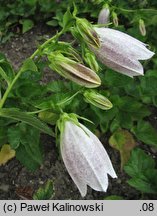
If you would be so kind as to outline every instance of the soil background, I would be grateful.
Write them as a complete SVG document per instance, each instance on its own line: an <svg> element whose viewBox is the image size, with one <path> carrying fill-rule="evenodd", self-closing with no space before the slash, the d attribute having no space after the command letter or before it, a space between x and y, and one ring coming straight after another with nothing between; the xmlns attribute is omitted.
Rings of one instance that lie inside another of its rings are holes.
<svg viewBox="0 0 157 216"><path fill-rule="evenodd" d="M58 152L56 148L55 141L50 137L46 135L41 135L41 141L44 147L45 155L44 164L38 169L34 172L29 171L18 162L15 158L11 160L4 166L0 166L0 200L21 199L32 199L32 194L40 187L49 179L53 180L55 189L55 195L52 199L65 200L70 200L68 199L76 200L83 199L92 200L96 200L103 199L110 195L116 195L121 196L125 199L156 199L155 195L146 195L142 197L140 192L131 187L127 184L128 176L120 171L120 157L118 152L110 147L108 143L108 136L102 136L101 140L110 157L118 177L117 179L113 179L109 177L109 185L108 189L106 193L101 192L97 192L88 187L88 192L86 197L82 198L77 188L68 174L62 161L58 156ZM10 61L15 69L16 69L21 65L22 61L31 55L43 38L48 38L56 33L54 29L46 26L41 23L34 28L30 31L22 35L15 35L10 41L3 45L0 45L0 52L4 53ZM45 71L45 75L42 81L46 82L50 80L58 79L61 78L50 71ZM157 128L157 116L157 110L152 110L153 114L150 118L151 123ZM143 149L153 155L154 158L156 158L156 151L155 151L147 146L138 143ZM64 39L66 40L66 35Z"/></svg>

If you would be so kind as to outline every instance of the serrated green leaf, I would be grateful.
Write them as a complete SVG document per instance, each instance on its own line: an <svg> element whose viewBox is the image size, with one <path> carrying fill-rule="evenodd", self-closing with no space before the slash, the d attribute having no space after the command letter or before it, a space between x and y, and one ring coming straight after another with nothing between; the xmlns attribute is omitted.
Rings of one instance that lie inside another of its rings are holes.
<svg viewBox="0 0 157 216"><path fill-rule="evenodd" d="M131 179L127 181L129 185L144 193L148 193L157 194L157 186L156 181L157 183L157 170L148 170L151 172L149 176L145 173L146 177L141 175L140 177L136 177Z"/></svg>
<svg viewBox="0 0 157 216"><path fill-rule="evenodd" d="M22 66L20 70L25 71L33 71L37 72L38 70L36 65L32 59L30 58L29 58L24 61Z"/></svg>
<svg viewBox="0 0 157 216"><path fill-rule="evenodd" d="M16 155L17 161L18 159L21 163L22 164L26 167L31 171L35 171L39 166L39 162L38 164L37 162L33 160L34 159L30 157L25 148L23 145L21 145L17 148L16 153Z"/></svg>
<svg viewBox="0 0 157 216"><path fill-rule="evenodd" d="M146 171L144 170L153 169L155 166L155 161L141 149L137 148L136 148L132 151L131 156L131 157L128 163L126 164L128 165L125 165L124 169L126 173L132 177L134 177L138 176L139 173L142 173Z"/></svg>
<svg viewBox="0 0 157 216"><path fill-rule="evenodd" d="M53 181L49 180L48 180L46 184L42 187L41 187L37 190L33 196L33 199L36 200L47 200L51 199L54 195L54 188Z"/></svg>
<svg viewBox="0 0 157 216"><path fill-rule="evenodd" d="M63 27L64 31L70 30L68 29L72 26L73 22L74 19L72 14L71 13L69 7L63 16Z"/></svg>
<svg viewBox="0 0 157 216"><path fill-rule="evenodd" d="M20 20L20 24L22 24L22 33L24 33L28 31L33 28L34 24L34 22L32 20L28 19L22 19L24 20Z"/></svg>
<svg viewBox="0 0 157 216"><path fill-rule="evenodd" d="M157 132L155 128L154 129L150 123L143 120L138 122L137 126L133 127L132 131L138 139L146 144L153 146L157 148Z"/></svg>
<svg viewBox="0 0 157 216"><path fill-rule="evenodd" d="M148 155L141 149L137 148L132 151L131 156L127 164L124 168L125 172L132 178L129 180L128 179L128 184L140 191L146 193L151 193L156 194L157 192L157 169L155 169L155 162L150 155Z"/></svg>
<svg viewBox="0 0 157 216"><path fill-rule="evenodd" d="M12 148L13 149L17 149L18 148L20 144L20 140L21 132L18 126L14 126L16 127L9 127L8 130L7 134L8 138L8 142L9 142Z"/></svg>
<svg viewBox="0 0 157 216"><path fill-rule="evenodd" d="M21 124L16 125L10 129L10 133L8 133L11 143L11 146L16 149L17 154L16 155L17 159L30 170L34 170L42 163L43 159L40 143L40 131L24 123L19 123ZM20 155L23 154L25 155Z"/></svg>

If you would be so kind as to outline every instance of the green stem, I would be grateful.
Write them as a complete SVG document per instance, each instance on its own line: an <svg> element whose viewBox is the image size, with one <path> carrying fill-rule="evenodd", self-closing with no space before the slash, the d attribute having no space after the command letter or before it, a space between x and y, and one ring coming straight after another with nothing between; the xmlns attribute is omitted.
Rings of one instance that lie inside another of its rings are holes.
<svg viewBox="0 0 157 216"><path fill-rule="evenodd" d="M24 70L19 70L19 71L11 83L6 90L1 100L0 101L0 110L2 108L8 96L14 85L20 76L23 71Z"/></svg>
<svg viewBox="0 0 157 216"><path fill-rule="evenodd" d="M61 35L62 33L63 35L63 30L62 30L59 32L54 36L48 40L43 43L30 57L32 60L37 54L38 56L39 51L43 49L46 45L50 43L54 40L58 39Z"/></svg>
<svg viewBox="0 0 157 216"><path fill-rule="evenodd" d="M23 70L19 70L19 71L16 75L13 80L8 86L8 87L5 92L1 100L0 101L0 109L2 108L6 100L14 85L20 76L22 74ZM60 38L60 35L64 33L62 29L61 31L51 38L41 45L40 48L37 49L30 57L32 60L37 54L38 56L39 51L44 48L47 44L51 43L53 40L58 39L59 36Z"/></svg>

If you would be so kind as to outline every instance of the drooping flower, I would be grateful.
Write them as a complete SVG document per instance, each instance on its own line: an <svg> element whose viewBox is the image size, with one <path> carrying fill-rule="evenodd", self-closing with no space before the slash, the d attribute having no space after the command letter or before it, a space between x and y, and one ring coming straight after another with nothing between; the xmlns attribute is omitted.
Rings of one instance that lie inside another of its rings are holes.
<svg viewBox="0 0 157 216"><path fill-rule="evenodd" d="M65 166L74 182L78 188L80 192L83 197L87 194L87 185L88 185L95 190L102 191L106 192L108 185L108 173L113 179L117 177L112 165L112 164L106 151L97 137L89 130L84 126L78 122L77 125L74 121L68 120L64 122L64 128L61 134L60 145L61 153Z"/></svg>
<svg viewBox="0 0 157 216"><path fill-rule="evenodd" d="M88 88L93 88L98 87L101 83L101 81L98 75L94 71L82 64L71 59L66 57L59 53L55 53L48 56L50 63L49 67L58 73L62 76L82 86L84 86Z"/></svg>
<svg viewBox="0 0 157 216"><path fill-rule="evenodd" d="M138 60L145 60L151 58L154 54L153 52L147 49L145 44L138 40L122 32L108 28L95 28L95 30L99 36L100 44L100 48L95 48L89 45L90 49L94 52L99 60L104 64L114 70L131 77L141 75L144 73L143 68L141 64Z"/></svg>

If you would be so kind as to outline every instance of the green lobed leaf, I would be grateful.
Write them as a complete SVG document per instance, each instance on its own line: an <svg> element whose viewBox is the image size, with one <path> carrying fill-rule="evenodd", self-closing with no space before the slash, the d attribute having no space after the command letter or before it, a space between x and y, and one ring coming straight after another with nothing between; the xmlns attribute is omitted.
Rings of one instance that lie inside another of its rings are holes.
<svg viewBox="0 0 157 216"><path fill-rule="evenodd" d="M136 148L132 151L131 156L131 157L129 161L125 167L124 166L125 171L129 176L134 177L138 176L140 174L145 172L146 170L155 168L155 161L141 149L137 148Z"/></svg>
<svg viewBox="0 0 157 216"><path fill-rule="evenodd" d="M128 180L128 184L140 191L146 193L151 193L156 194L157 192L157 169L155 169L155 162L150 155L148 155L141 149L137 148L132 151L131 156L127 164L124 168L125 171L131 178L132 179Z"/></svg>
<svg viewBox="0 0 157 216"><path fill-rule="evenodd" d="M20 24L22 24L22 33L24 33L30 30L30 28L31 30L34 25L34 22L30 19L22 19L21 21L20 19Z"/></svg>
<svg viewBox="0 0 157 216"><path fill-rule="evenodd" d="M16 155L17 161L18 159L21 163L22 164L30 170L30 171L34 171L39 167L39 163L38 163L35 161L34 161L32 157L30 157L26 150L24 146L20 145L16 150Z"/></svg>
<svg viewBox="0 0 157 216"><path fill-rule="evenodd" d="M153 146L157 148L157 133L156 129L152 127L152 126L149 122L142 120L137 123L137 126L134 126L132 129L132 131L138 139L146 144Z"/></svg>
<svg viewBox="0 0 157 216"><path fill-rule="evenodd" d="M54 188L53 181L49 180L48 180L44 186L39 188L35 193L33 196L33 199L36 200L48 200L53 198L54 194Z"/></svg>
<svg viewBox="0 0 157 216"><path fill-rule="evenodd" d="M10 144L12 149L17 149L19 147L20 143L21 132L19 126L11 126L13 127L9 127L7 132L8 140L9 144Z"/></svg>

